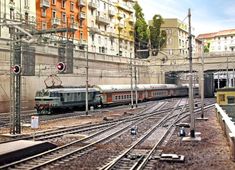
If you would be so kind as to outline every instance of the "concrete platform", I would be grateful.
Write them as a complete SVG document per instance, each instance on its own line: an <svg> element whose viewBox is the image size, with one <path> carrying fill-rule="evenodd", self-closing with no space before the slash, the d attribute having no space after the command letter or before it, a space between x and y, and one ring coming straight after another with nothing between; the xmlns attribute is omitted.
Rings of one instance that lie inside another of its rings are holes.
<svg viewBox="0 0 235 170"><path fill-rule="evenodd" d="M203 121L207 121L209 119L206 117L203 118L199 117L197 118L196 119L196 120Z"/></svg>
<svg viewBox="0 0 235 170"><path fill-rule="evenodd" d="M28 157L33 155L38 154L43 152L54 148L57 147L57 146L48 142L36 141L19 140L19 141L10 142L6 143L0 144L0 165L2 165L15 161Z"/></svg>
<svg viewBox="0 0 235 170"><path fill-rule="evenodd" d="M197 136L193 137L183 137L182 140L184 142L197 142L201 141L201 137L200 136Z"/></svg>

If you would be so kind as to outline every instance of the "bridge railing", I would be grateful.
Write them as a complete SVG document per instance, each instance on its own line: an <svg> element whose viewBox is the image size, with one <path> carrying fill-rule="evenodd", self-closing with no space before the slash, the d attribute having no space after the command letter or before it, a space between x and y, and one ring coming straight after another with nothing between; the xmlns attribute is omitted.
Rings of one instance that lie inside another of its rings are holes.
<svg viewBox="0 0 235 170"><path fill-rule="evenodd" d="M204 55L209 57L212 56L225 56L223 57L230 56L235 56L235 51L224 51L222 52L213 52L205 53Z"/></svg>
<svg viewBox="0 0 235 170"><path fill-rule="evenodd" d="M231 156L234 162L235 160L235 127L234 123L231 119L221 107L217 104L215 104L216 111L216 115L219 122L222 128L229 144L231 152Z"/></svg>

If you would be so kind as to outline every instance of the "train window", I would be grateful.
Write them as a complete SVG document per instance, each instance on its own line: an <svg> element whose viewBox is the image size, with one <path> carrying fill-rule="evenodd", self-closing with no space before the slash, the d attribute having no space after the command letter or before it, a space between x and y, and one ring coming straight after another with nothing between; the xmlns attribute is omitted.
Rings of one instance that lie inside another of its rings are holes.
<svg viewBox="0 0 235 170"><path fill-rule="evenodd" d="M223 94L219 94L219 101L225 101L225 95Z"/></svg>
<svg viewBox="0 0 235 170"><path fill-rule="evenodd" d="M232 104L235 103L235 97L233 96L229 96L227 97L228 101L228 104Z"/></svg>

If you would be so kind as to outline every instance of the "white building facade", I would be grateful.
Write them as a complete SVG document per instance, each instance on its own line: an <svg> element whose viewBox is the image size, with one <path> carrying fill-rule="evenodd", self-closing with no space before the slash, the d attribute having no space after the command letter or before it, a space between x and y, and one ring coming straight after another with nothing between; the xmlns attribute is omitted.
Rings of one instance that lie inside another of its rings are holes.
<svg viewBox="0 0 235 170"><path fill-rule="evenodd" d="M209 48L209 52L234 52L235 50L235 29L228 29L230 30L225 30L212 33L202 34L199 35L198 38L199 39L204 41L204 44L208 46Z"/></svg>
<svg viewBox="0 0 235 170"><path fill-rule="evenodd" d="M88 0L88 8L87 12L88 26L88 50L91 52L103 54L119 56L126 57L134 56L134 36L132 35L134 30L134 11L133 7L134 1L126 0Z"/></svg>
<svg viewBox="0 0 235 170"><path fill-rule="evenodd" d="M36 1L34 0L1 0L0 3L0 15L1 23L5 22L6 20L8 23L12 20L14 20L14 22L21 21L21 23L26 24L30 23L33 24L33 23L36 24ZM9 29L8 27L4 26L2 27L0 27L0 35L1 39L8 39L10 38Z"/></svg>

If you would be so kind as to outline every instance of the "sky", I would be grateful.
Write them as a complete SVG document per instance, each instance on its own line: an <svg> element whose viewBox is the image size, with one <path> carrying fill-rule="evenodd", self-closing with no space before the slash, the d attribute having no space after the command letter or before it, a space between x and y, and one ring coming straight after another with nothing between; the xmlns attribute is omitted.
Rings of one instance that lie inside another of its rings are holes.
<svg viewBox="0 0 235 170"><path fill-rule="evenodd" d="M188 23L187 15L189 7L191 9L192 21L191 19L192 27L192 32L196 35L204 33L216 32L222 30L231 29L235 28L235 0L138 0L139 3L143 10L144 16L147 21L151 19L156 14L160 14L164 18L176 18L187 23Z"/></svg>

